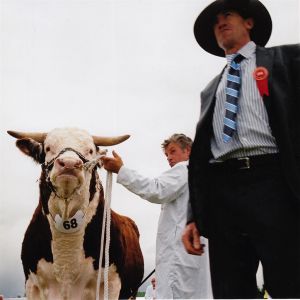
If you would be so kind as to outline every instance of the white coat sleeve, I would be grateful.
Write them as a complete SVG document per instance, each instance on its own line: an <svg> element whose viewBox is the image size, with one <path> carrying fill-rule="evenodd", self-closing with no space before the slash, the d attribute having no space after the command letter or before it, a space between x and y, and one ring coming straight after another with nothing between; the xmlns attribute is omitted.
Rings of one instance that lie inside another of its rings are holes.
<svg viewBox="0 0 300 300"><path fill-rule="evenodd" d="M149 300L152 299L153 299L153 290L152 285L148 285L150 286L147 286L144 298Z"/></svg>
<svg viewBox="0 0 300 300"><path fill-rule="evenodd" d="M187 181L187 173L188 175L187 167L185 163L178 163L167 171L161 174L160 176L153 179L148 178L141 175L135 171L123 166L120 168L117 178L117 182L121 184L125 187L130 191L136 194L142 198L150 202L160 204L170 202L177 199L179 195L183 192L186 187Z"/></svg>

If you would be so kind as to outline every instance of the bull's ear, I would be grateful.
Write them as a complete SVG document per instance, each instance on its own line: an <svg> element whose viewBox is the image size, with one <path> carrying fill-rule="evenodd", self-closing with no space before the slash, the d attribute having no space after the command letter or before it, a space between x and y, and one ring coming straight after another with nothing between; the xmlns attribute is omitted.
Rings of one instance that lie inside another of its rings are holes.
<svg viewBox="0 0 300 300"><path fill-rule="evenodd" d="M36 162L41 163L43 163L45 158L45 154L44 153L42 144L37 142L30 138L24 138L22 139L18 139L16 142L16 146L25 154L33 158Z"/></svg>

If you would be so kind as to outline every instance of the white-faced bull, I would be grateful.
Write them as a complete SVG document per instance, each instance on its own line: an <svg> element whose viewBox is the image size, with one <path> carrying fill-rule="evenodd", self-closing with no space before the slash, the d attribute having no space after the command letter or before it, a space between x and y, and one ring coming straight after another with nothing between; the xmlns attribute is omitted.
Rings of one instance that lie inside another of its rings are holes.
<svg viewBox="0 0 300 300"><path fill-rule="evenodd" d="M39 186L40 190L39 202L24 237L21 256L26 280L26 294L28 299L96 299L96 285L98 272L104 198L102 185L97 170L97 158L100 153L99 146L109 146L118 144L126 140L130 136L123 136L108 138L92 136L83 130L71 128L65 129L55 129L49 133L30 133L7 131L12 136L17 138L16 145L22 152L31 157L41 165L42 169ZM123 298L127 299L137 288L142 279L144 269L143 258L139 243L139 232L133 220L111 211L111 227L109 280L109 295L111 299ZM103 296L103 282L99 293ZM104 261L100 264L104 267Z"/></svg>

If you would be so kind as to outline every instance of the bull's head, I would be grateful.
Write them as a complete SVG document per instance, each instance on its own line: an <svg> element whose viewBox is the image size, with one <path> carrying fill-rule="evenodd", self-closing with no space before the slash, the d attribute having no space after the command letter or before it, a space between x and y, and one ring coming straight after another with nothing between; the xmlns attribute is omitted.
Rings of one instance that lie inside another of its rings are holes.
<svg viewBox="0 0 300 300"><path fill-rule="evenodd" d="M48 179L51 183L57 195L65 199L69 198L76 191L80 190L81 186L85 184L87 179L88 173L84 167L85 163L96 159L100 151L98 146L110 146L118 144L129 138L128 135L113 137L105 137L91 136L84 130L72 128L65 128L63 129L55 129L48 133L31 133L8 131L9 134L17 139L16 145L22 152L31 157L37 162L41 164L47 171L48 175Z"/></svg>

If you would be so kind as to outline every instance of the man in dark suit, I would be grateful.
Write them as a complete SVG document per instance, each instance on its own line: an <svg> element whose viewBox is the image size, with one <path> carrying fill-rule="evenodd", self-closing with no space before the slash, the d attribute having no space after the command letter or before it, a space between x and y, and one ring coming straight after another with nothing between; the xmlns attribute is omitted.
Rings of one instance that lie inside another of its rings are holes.
<svg viewBox="0 0 300 300"><path fill-rule="evenodd" d="M187 251L192 254L201 254L200 234L208 238L213 292L215 298L257 298L256 274L259 262L262 263L265 287L272 298L300 298L300 167L300 45L287 45L269 48L264 48L271 34L272 26L271 18L266 8L257 0L217 0L204 9L196 20L194 31L197 42L205 51L218 56L226 56L227 64L222 73L214 78L201 93L201 113L190 158L189 171L190 205L188 211L188 221L182 239Z"/></svg>

